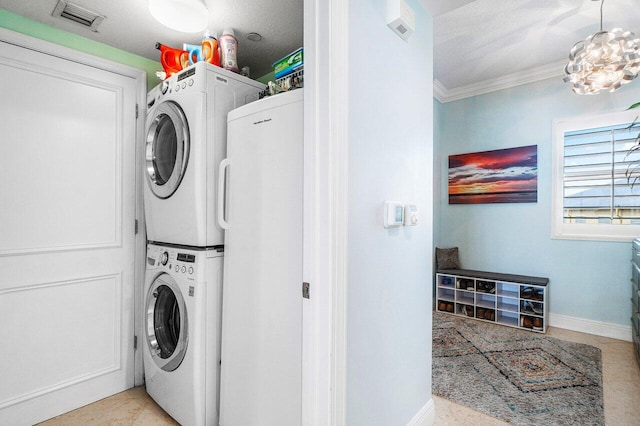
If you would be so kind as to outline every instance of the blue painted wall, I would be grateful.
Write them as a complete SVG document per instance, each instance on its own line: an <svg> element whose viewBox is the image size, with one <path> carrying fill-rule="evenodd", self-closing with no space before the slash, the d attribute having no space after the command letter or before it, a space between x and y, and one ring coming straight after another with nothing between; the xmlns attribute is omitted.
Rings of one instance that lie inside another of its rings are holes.
<svg viewBox="0 0 640 426"><path fill-rule="evenodd" d="M435 215L438 226L437 245L441 247L460 246L462 267L467 268L548 277L550 281L550 313L628 326L630 313L630 243L612 242L599 242L551 239L551 166L552 124L554 119L621 111L640 99L640 82L634 82L616 92L592 96L576 96L560 77L444 104L436 101L439 162L436 166L437 179L440 183L436 202L440 206ZM448 205L447 175L448 155L529 145L538 145L538 200L537 204Z"/></svg>
<svg viewBox="0 0 640 426"><path fill-rule="evenodd" d="M432 21L416 0L407 1L416 13L416 31L406 43L386 26L386 0L349 1L349 159L348 250L347 377L347 424L351 426L406 425L431 399L431 316L433 182ZM416 204L420 214L420 225L389 230L383 228L383 203L386 199Z"/></svg>

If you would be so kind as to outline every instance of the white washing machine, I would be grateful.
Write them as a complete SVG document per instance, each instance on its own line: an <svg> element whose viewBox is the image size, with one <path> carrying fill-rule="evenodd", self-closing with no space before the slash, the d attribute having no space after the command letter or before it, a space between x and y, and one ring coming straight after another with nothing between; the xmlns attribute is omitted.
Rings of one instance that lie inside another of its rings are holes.
<svg viewBox="0 0 640 426"><path fill-rule="evenodd" d="M143 345L143 354L146 388L148 394L172 417L182 425L218 425L219 412L221 308L223 254L222 249L198 249L148 244L145 285L145 341Z"/></svg>
<svg viewBox="0 0 640 426"><path fill-rule="evenodd" d="M253 80L204 62L198 63L171 77L150 91L147 97L145 168L146 182L144 194L147 239L151 242L200 247L210 247L223 244L223 233L216 223L216 191L219 162L226 156L227 112L259 98L258 94L265 86Z"/></svg>

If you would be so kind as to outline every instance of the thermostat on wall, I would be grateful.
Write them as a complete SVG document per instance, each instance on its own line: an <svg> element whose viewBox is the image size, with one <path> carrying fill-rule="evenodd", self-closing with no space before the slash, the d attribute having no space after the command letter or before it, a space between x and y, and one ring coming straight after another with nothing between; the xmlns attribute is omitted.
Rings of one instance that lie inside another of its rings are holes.
<svg viewBox="0 0 640 426"><path fill-rule="evenodd" d="M398 202L389 201L385 201L384 208L384 227L389 228L402 226L404 222L404 207L402 203Z"/></svg>

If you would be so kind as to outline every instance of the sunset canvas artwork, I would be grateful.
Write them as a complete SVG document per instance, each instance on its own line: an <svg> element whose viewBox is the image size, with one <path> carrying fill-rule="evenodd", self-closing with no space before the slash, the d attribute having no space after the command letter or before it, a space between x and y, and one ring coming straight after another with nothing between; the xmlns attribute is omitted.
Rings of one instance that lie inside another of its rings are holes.
<svg viewBox="0 0 640 426"><path fill-rule="evenodd" d="M517 203L537 203L537 145L449 156L449 204Z"/></svg>

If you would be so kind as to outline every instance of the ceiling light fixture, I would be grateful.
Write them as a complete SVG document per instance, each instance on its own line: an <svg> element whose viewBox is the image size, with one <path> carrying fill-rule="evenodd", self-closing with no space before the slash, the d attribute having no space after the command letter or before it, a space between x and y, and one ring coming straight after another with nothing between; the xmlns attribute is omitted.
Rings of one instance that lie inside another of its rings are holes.
<svg viewBox="0 0 640 426"><path fill-rule="evenodd" d="M572 83L574 93L591 95L606 91L612 92L636 78L640 69L640 40L631 32L616 28L611 31L602 31L603 15L602 11L604 0L601 0L600 11L600 31L589 36L584 40L577 42L572 48L569 55L569 63L563 68L566 75L562 81Z"/></svg>
<svg viewBox="0 0 640 426"><path fill-rule="evenodd" d="M199 32L203 31L207 26L209 22L209 12L203 0L149 0L149 9L152 16L159 22L167 27L178 31L190 33Z"/></svg>

